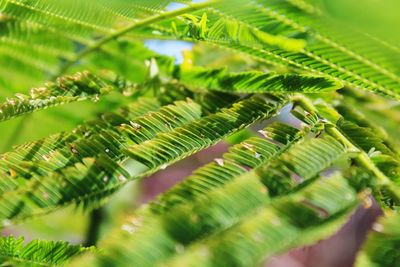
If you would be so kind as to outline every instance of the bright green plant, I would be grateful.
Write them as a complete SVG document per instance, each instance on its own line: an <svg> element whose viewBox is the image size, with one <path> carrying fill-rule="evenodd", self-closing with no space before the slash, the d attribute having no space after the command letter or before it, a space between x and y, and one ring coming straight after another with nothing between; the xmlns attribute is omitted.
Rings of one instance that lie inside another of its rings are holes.
<svg viewBox="0 0 400 267"><path fill-rule="evenodd" d="M386 10L369 10L372 1L366 1L366 18L376 18L385 30L348 19L344 21L340 15L355 11L350 3L308 0L259 0L255 1L223 0L200 1L138 0L0 0L0 95L3 101L0 105L2 152L0 156L0 220L5 233L12 227L74 206L91 215L91 226L86 247L62 242L35 240L23 245L23 238L0 237L0 262L5 266L49 266L67 264L81 266L258 266L269 257L296 248L313 244L337 232L361 204L368 207L373 196L384 213L358 254L356 266L400 266L400 223L398 213L400 201L400 131L400 50L398 37L389 30L397 27L398 20L384 19L380 14ZM132 181L140 181L177 162L224 140L232 144L228 152L202 167L149 203L127 211L112 208L119 195L133 194ZM174 59L150 50L145 45L148 39L177 40L196 43L191 51L184 51L183 63L175 64ZM111 220L102 235L98 229L105 206L112 215L123 220ZM395 2L389 1L392 9L400 8Z"/></svg>

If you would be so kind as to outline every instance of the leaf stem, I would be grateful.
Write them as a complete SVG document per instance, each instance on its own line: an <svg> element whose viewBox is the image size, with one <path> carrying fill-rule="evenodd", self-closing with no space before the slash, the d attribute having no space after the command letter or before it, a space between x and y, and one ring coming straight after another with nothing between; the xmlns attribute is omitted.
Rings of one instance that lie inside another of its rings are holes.
<svg viewBox="0 0 400 267"><path fill-rule="evenodd" d="M96 244L99 239L101 227L104 217L104 209L105 208L101 207L100 208L92 210L89 215L89 223L86 234L86 239L84 245L84 246L88 247L96 245Z"/></svg>

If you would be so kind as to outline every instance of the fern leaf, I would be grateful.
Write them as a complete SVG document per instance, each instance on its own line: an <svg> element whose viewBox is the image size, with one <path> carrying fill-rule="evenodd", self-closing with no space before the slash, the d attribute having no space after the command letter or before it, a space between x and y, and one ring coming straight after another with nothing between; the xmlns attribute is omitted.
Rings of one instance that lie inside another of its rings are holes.
<svg viewBox="0 0 400 267"><path fill-rule="evenodd" d="M254 72L229 73L224 69L212 69L192 68L188 69L181 69L179 81L189 86L212 90L237 93L254 93L277 92L286 92L284 93L297 92L311 93L324 92L339 89L342 87L340 83L323 77L315 77L307 75L285 74Z"/></svg>
<svg viewBox="0 0 400 267"><path fill-rule="evenodd" d="M76 101L80 101L90 99L97 101L100 95L106 94L113 90L113 87L97 77L87 72L80 72L72 76L65 76L58 79L56 83L48 83L43 87L31 89L30 96L19 94L15 95L18 97L12 99L8 99L5 103L0 104L0 122L39 110Z"/></svg>
<svg viewBox="0 0 400 267"><path fill-rule="evenodd" d="M270 117L283 103L275 103L257 97L253 97L234 104L231 108L222 109L218 112L196 120L199 115L199 106L193 102L191 111L188 105L181 105L179 113L171 113L167 107L163 115L152 114L126 127L127 139L122 139L111 132L102 131L90 141L84 140L69 147L67 151L53 155L51 161L41 161L36 163L34 168L30 162L23 162L22 167L12 164L12 160L3 160L4 170L10 173L10 178L21 175L22 185L14 182L16 189L3 194L0 204L3 218L24 217L73 203L89 206L103 199L126 183L128 179L135 179L146 176L163 167L217 142L229 134L242 128L260 119ZM119 164L129 156L133 161L124 162L124 167ZM53 173L48 177L49 170L64 170L59 173ZM65 162L76 164L63 168ZM34 175L30 180L22 180L28 175ZM146 139L157 134L156 138L145 142ZM36 188L35 192L29 191L32 186ZM178 124L185 124L175 129L173 128ZM202 140L197 140L197 136L204 136ZM160 133L160 131L170 131L170 133ZM74 160L70 162L69 156ZM131 145L137 142L140 144ZM182 122L178 118L184 119Z"/></svg>
<svg viewBox="0 0 400 267"><path fill-rule="evenodd" d="M60 241L56 242L39 240L34 240L24 245L24 237L16 238L12 236L0 238L0 263L4 266L53 266L64 265L73 257L86 252L93 250L92 248L85 248L79 245L71 245L66 242Z"/></svg>
<svg viewBox="0 0 400 267"><path fill-rule="evenodd" d="M227 5L223 0L222 3L208 3L213 5L211 11L204 16L204 11L199 11L188 9L192 14L186 16L189 20L173 18L180 13L171 13L172 20L177 26L178 36L171 32L171 28L166 24L171 24L166 15L160 15L160 21L151 19L144 26L148 26L137 30L135 34L148 36L161 35L160 37L181 38L195 41L200 40L221 45L247 53L269 63L286 65L319 75L326 76L349 85L362 88L390 96L394 98L398 98L399 83L398 68L394 67L390 56L380 53L378 59L372 56L377 55L353 44L371 43L373 41L360 34L353 33L360 38L350 38L332 30L327 23L320 18L320 12L313 8L306 8L301 4L290 1L281 2L277 1L254 3L243 3L239 1L234 1ZM126 34L132 25L137 23L132 20L143 19L160 12L166 5L154 4L149 9L146 3L136 4L138 13L129 13L130 5L117 2L108 3L88 1L83 4L75 5L73 0L67 1L61 6L48 0L30 2L3 0L2 9L3 13L11 17L16 16L20 19L46 25L65 32L78 33L81 39L87 40L91 38L93 34L99 32L106 36L100 44L84 45L88 48L76 57L81 58L113 38L107 36ZM97 16L93 16L92 10L96 10ZM117 16L108 16L115 13Z"/></svg>
<svg viewBox="0 0 400 267"><path fill-rule="evenodd" d="M328 136L323 139L316 139L304 144L300 143L295 147L276 161L272 162L261 168L260 173L262 180L267 186L271 195L280 195L293 189L297 184L313 178L326 168L330 166L341 156L343 156L346 151L343 145L331 137Z"/></svg>
<svg viewBox="0 0 400 267"><path fill-rule="evenodd" d="M122 158L121 149L129 144L128 140L133 143L142 141L153 137L157 132L164 131L170 131L172 127L182 124L200 117L200 106L193 102L185 104L179 101L175 106L171 105L162 108L158 113L150 112L139 117L125 118L117 117L115 122L111 121L109 122L116 124L108 130L102 128L108 125L100 120L99 125L94 124L92 129L85 127L80 127L82 131L77 131L78 135L58 135L54 137L59 139L57 145L60 148L48 147L44 147L44 151L41 151L37 148L32 151L29 146L23 149L16 150L16 153L9 153L3 156L2 164L5 170L11 171L11 177L2 181L8 188L12 185L14 189L14 193L21 192L25 192L28 199L32 197L29 188L34 184L41 184L46 188L45 181L37 181L33 177L53 176L48 182L55 185L55 181L61 178L55 171L64 169L66 175L68 172L72 179L76 179L80 172L85 168L89 168L88 171L93 172L90 168L95 166L105 164L106 173L97 173L96 175L104 175L113 174L112 168L119 169L126 176L126 172L114 162L108 163L107 158L115 160ZM42 192L36 201L36 205L41 205L42 200L54 202L51 198L63 198L68 197L69 192L62 193L61 187L59 192L50 186L46 191L50 188L53 193L49 192L48 193ZM117 133L123 133L124 131L129 137L129 139L118 137ZM21 175L21 183L14 181L15 175ZM36 142L30 147L41 147L43 142ZM11 205L17 208L19 200L15 199ZM36 154L37 160L31 161L26 161L33 158L32 152ZM101 158L95 165L95 157ZM75 182L71 181L70 186L73 186ZM119 179L119 175L115 174L115 178ZM95 186L97 182L88 186ZM68 191L75 190L71 187ZM31 178L27 180L22 177ZM82 160L85 165L82 166ZM102 178L98 181L103 181Z"/></svg>

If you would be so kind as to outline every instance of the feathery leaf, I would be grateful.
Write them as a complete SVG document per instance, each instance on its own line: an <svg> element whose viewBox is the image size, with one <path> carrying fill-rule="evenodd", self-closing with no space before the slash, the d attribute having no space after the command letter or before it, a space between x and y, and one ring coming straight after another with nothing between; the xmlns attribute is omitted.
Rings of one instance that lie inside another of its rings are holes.
<svg viewBox="0 0 400 267"><path fill-rule="evenodd" d="M180 81L188 86L195 87L199 87L204 89L213 90L236 93L264 93L271 92L290 93L294 92L313 93L324 92L339 89L343 86L336 81L326 78L307 75L293 74L287 74L265 73L253 71L236 73L229 73L224 69L182 68L180 72L179 79Z"/></svg>
<svg viewBox="0 0 400 267"><path fill-rule="evenodd" d="M0 263L4 266L51 266L64 265L73 257L88 251L92 251L92 248L85 248L79 245L71 245L63 241L54 242L52 241L34 240L24 245L24 237L16 238L12 236L8 237L0 237Z"/></svg>
<svg viewBox="0 0 400 267"><path fill-rule="evenodd" d="M17 94L15 99L9 99L4 103L0 104L0 122L6 120L39 110L76 101L80 101L90 99L98 101L100 95L106 94L113 90L112 85L107 83L99 78L87 72L79 72L72 76L66 76L58 78L56 83L46 83L44 87L30 89L30 97L22 94Z"/></svg>

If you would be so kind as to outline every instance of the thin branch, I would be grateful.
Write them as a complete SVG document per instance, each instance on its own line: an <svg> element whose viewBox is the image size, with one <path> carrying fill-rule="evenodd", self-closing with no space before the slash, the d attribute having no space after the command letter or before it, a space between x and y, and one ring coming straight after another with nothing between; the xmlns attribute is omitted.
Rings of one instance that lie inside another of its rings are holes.
<svg viewBox="0 0 400 267"><path fill-rule="evenodd" d="M220 0L211 0L206 2L196 4L192 4L180 9L162 13L142 20L134 23L115 32L109 35L104 37L92 45L85 48L79 53L71 60L66 63L60 70L58 74L59 75L65 74L67 70L77 62L90 53L98 49L105 44L137 28L149 25L153 23L178 16L186 13L204 8L209 6L219 1Z"/></svg>
<svg viewBox="0 0 400 267"><path fill-rule="evenodd" d="M100 208L92 210L89 215L89 223L86 234L86 239L84 245L84 246L88 247L96 245L96 244L99 239L101 227L104 217L104 209L105 208L101 207Z"/></svg>

